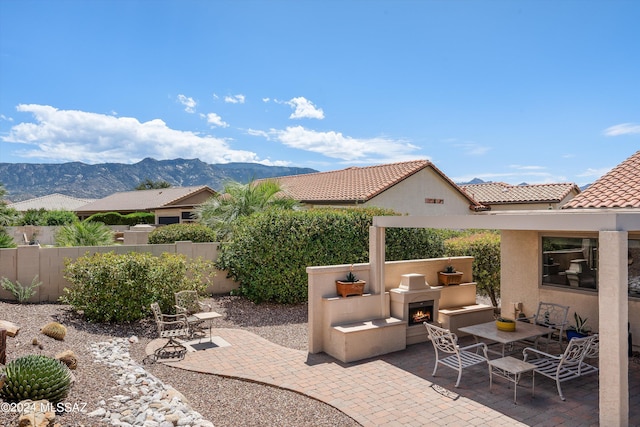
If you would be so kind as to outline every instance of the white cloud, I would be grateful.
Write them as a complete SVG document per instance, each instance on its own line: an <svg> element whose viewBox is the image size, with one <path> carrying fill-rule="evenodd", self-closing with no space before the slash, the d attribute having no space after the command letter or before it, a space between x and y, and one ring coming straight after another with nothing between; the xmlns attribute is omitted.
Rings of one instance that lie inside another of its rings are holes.
<svg viewBox="0 0 640 427"><path fill-rule="evenodd" d="M74 110L59 110L51 106L31 104L22 104L17 107L18 112L32 113L35 119L33 123L23 122L12 126L8 134L0 138L5 142L20 144L25 147L17 155L24 157L63 162L70 161L79 161L89 163L113 162L132 163L149 156L157 159L198 158L209 163L246 162L257 162L270 165L271 161L259 159L256 153L248 151L231 149L227 140L207 135L200 135L193 132L171 129L160 118L141 123L134 117L120 117Z"/></svg>
<svg viewBox="0 0 640 427"><path fill-rule="evenodd" d="M547 169L547 168L543 166L531 165L523 165L513 164L508 166L510 167L508 168L515 169L516 169L520 171L534 171Z"/></svg>
<svg viewBox="0 0 640 427"><path fill-rule="evenodd" d="M265 103L266 103L270 102L270 98L266 97L261 99L263 100L262 101Z"/></svg>
<svg viewBox="0 0 640 427"><path fill-rule="evenodd" d="M295 111L290 115L290 119L310 118L319 119L324 119L324 113L322 109L318 108L310 101L303 97L296 97L284 102L292 107Z"/></svg>
<svg viewBox="0 0 640 427"><path fill-rule="evenodd" d="M271 139L278 141L289 147L321 154L325 156L351 162L367 162L384 160L397 161L416 159L410 154L420 148L401 140L394 140L380 137L360 139L346 136L339 132L330 131L326 132L320 132L306 129L300 125L295 127L288 127L284 130L277 130L273 129L267 132L252 130L248 132L253 135L267 136Z"/></svg>
<svg viewBox="0 0 640 427"><path fill-rule="evenodd" d="M632 123L624 123L612 126L604 130L603 133L606 136L616 136L632 134L640 134L640 125Z"/></svg>
<svg viewBox="0 0 640 427"><path fill-rule="evenodd" d="M12 122L14 118L6 116L4 114L0 114L0 120L3 120Z"/></svg>
<svg viewBox="0 0 640 427"><path fill-rule="evenodd" d="M194 113L197 103L194 99L190 97L186 97L185 95L181 94L178 95L178 100L181 104L185 106L185 111L189 113Z"/></svg>
<svg viewBox="0 0 640 427"><path fill-rule="evenodd" d="M218 114L214 113L210 113L206 114L207 122L215 127L229 127L229 124L222 120L222 119Z"/></svg>
<svg viewBox="0 0 640 427"><path fill-rule="evenodd" d="M490 147L482 146L474 142L462 142L458 143L454 143L453 146L463 151L465 155L474 156L481 156L485 154L492 149Z"/></svg>
<svg viewBox="0 0 640 427"><path fill-rule="evenodd" d="M610 171L613 168L599 168L601 169L588 168L583 172L577 175L578 177L585 178L590 178L597 179L601 177Z"/></svg>
<svg viewBox="0 0 640 427"><path fill-rule="evenodd" d="M225 96L224 101L227 103L240 104L244 104L245 102L245 96L240 94L236 95L230 96Z"/></svg>

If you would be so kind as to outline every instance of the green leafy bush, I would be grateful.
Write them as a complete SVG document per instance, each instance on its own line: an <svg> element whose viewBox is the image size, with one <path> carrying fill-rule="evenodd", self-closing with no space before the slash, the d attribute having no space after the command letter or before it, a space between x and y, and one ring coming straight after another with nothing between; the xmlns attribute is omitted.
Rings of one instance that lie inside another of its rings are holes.
<svg viewBox="0 0 640 427"><path fill-rule="evenodd" d="M112 230L102 223L98 222L84 221L82 222L76 222L72 224L63 226L57 230L55 237L56 246L62 247L81 246L106 246L114 244L114 234Z"/></svg>
<svg viewBox="0 0 640 427"><path fill-rule="evenodd" d="M214 263L201 259L188 259L183 255L163 253L159 258L149 253L140 253L116 254L111 252L82 256L73 261L66 260L64 274L71 285L65 289L61 300L84 314L89 321L123 322L141 319L150 313L150 304L157 301L164 312L172 312L174 303L174 293L181 290L196 290L203 294L209 284L209 280L215 273Z"/></svg>
<svg viewBox="0 0 640 427"><path fill-rule="evenodd" d="M123 215L117 212L105 212L103 213L97 213L89 217L84 221L101 222L107 225L127 225L132 226L140 224L155 224L155 216L153 213L143 212L136 212L125 215Z"/></svg>
<svg viewBox="0 0 640 427"><path fill-rule="evenodd" d="M0 248L13 248L17 247L17 245L11 236L1 227L0 228Z"/></svg>
<svg viewBox="0 0 640 427"><path fill-rule="evenodd" d="M362 208L358 209L319 209L304 211L275 210L252 215L237 222L233 234L235 240L222 244L217 267L228 271L230 276L240 283L240 292L254 302L271 301L281 303L298 303L308 300L306 266L345 264L368 262L369 254L369 230L373 216L394 215L393 211L377 208ZM442 241L437 233L429 230L398 230L390 230L387 237L388 249L388 259L426 258L442 256Z"/></svg>
<svg viewBox="0 0 640 427"><path fill-rule="evenodd" d="M20 303L24 303L30 299L36 293L36 288L43 284L38 279L37 274L32 281L31 285L22 285L18 280L14 283L9 280L8 278L4 277L0 280L0 286L4 289L10 292L16 299Z"/></svg>
<svg viewBox="0 0 640 427"><path fill-rule="evenodd" d="M67 225L78 221L78 218L75 213L64 209L58 210L47 210L43 208L38 209L29 209L20 216L18 220L18 225L52 226Z"/></svg>
<svg viewBox="0 0 640 427"><path fill-rule="evenodd" d="M54 404L59 402L67 396L71 383L71 373L68 367L60 361L47 356L31 354L21 357L9 362L2 371L6 376L4 384L0 389L0 396L4 399L11 402L18 402L29 399L35 401L45 399Z"/></svg>
<svg viewBox="0 0 640 427"><path fill-rule="evenodd" d="M446 240L444 243L446 256L474 256L473 269L473 277L475 282L477 282L477 290L480 295L489 296L494 307L497 307L497 302L500 295L500 234L496 232L484 231L476 234L466 235Z"/></svg>
<svg viewBox="0 0 640 427"><path fill-rule="evenodd" d="M195 243L212 242L216 242L216 233L210 228L202 224L187 223L183 224L173 224L157 228L149 234L148 243L151 244L160 244L173 243L177 241L191 241Z"/></svg>

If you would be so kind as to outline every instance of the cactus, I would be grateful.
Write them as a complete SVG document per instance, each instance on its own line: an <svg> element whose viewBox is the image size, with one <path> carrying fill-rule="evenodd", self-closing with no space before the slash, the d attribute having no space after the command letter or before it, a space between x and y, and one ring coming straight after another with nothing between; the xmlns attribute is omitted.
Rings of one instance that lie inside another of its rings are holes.
<svg viewBox="0 0 640 427"><path fill-rule="evenodd" d="M55 322L50 322L41 329L41 333L57 340L63 340L66 334L66 327L59 323Z"/></svg>
<svg viewBox="0 0 640 427"><path fill-rule="evenodd" d="M71 383L71 372L65 364L53 358L41 355L32 354L11 361L4 368L3 373L6 377L4 384L0 390L0 397L7 401L16 402L28 399L35 401L45 399L53 403L58 403L67 396Z"/></svg>

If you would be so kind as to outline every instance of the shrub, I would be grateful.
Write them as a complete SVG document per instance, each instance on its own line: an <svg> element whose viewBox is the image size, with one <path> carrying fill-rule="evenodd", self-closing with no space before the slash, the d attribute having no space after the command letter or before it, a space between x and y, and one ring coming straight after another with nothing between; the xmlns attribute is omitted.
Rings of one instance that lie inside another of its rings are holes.
<svg viewBox="0 0 640 427"><path fill-rule="evenodd" d="M126 225L133 226L139 224L155 224L155 216L153 213L143 212L136 212L125 215L123 215L117 212L106 212L104 213L97 213L88 217L85 221L101 222L107 225Z"/></svg>
<svg viewBox="0 0 640 427"><path fill-rule="evenodd" d="M473 269L473 277L475 282L477 282L477 290L480 295L489 296L495 308L497 306L497 302L500 295L500 235L496 232L485 231L476 234L468 235L450 239L445 241L445 248L446 256L474 256Z"/></svg>
<svg viewBox="0 0 640 427"><path fill-rule="evenodd" d="M36 288L43 284L38 279L37 274L32 281L31 285L22 285L18 280L14 283L7 278L3 276L0 282L0 286L4 289L10 292L16 299L20 303L24 303L28 301L36 292Z"/></svg>
<svg viewBox="0 0 640 427"><path fill-rule="evenodd" d="M47 226L59 226L72 224L78 221L77 215L73 212L66 210L52 210L46 212L45 217L45 221Z"/></svg>
<svg viewBox="0 0 640 427"><path fill-rule="evenodd" d="M11 236L1 227L0 228L0 248L13 248L17 247L17 245Z"/></svg>
<svg viewBox="0 0 640 427"><path fill-rule="evenodd" d="M8 363L3 371L6 376L4 384L0 389L0 396L10 402L18 402L29 399L35 401L45 399L54 404L59 402L67 396L71 383L71 372L65 364L53 358L42 355L31 354L16 359Z"/></svg>
<svg viewBox="0 0 640 427"><path fill-rule="evenodd" d="M25 225L46 226L46 220L45 216L47 211L43 208L38 209L29 209L23 213L19 221L19 225L23 226Z"/></svg>
<svg viewBox="0 0 640 427"><path fill-rule="evenodd" d="M160 244L173 243L177 241L191 241L195 243L212 242L216 242L216 234L213 230L206 226L201 224L186 223L184 224L173 224L157 228L149 234L148 244Z"/></svg>
<svg viewBox="0 0 640 427"><path fill-rule="evenodd" d="M203 293L208 285L208 279L214 275L214 267L212 262L199 259L188 260L185 256L165 253L158 257L148 253L139 253L117 254L110 252L82 256L73 261L66 260L64 274L71 285L65 289L61 300L84 314L91 321L123 322L141 319L150 313L150 304L157 301L164 313L173 310L175 291L190 289Z"/></svg>
<svg viewBox="0 0 640 427"><path fill-rule="evenodd" d="M271 301L281 303L299 303L307 300L307 266L346 264L367 262L369 257L369 229L373 216L394 215L393 211L377 208L355 209L318 209L306 211L268 211L243 218L237 223L233 233L235 239L222 245L217 267L228 270L230 276L240 283L240 292L254 302ZM405 259L407 255L425 258L442 256L442 242L435 232L427 230L398 230L390 230L387 238L389 259Z"/></svg>
<svg viewBox="0 0 640 427"><path fill-rule="evenodd" d="M57 230L55 237L56 246L64 247L77 246L106 246L114 244L114 235L111 229L99 222L84 221L82 222L77 222L73 224L64 226Z"/></svg>

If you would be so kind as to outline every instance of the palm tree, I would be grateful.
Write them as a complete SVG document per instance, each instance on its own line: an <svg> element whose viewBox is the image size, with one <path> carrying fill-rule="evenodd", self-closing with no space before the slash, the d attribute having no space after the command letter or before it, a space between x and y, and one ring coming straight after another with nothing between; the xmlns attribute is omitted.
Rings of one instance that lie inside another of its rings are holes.
<svg viewBox="0 0 640 427"><path fill-rule="evenodd" d="M253 180L246 184L231 182L225 184L223 192L207 200L198 207L195 212L196 216L201 223L208 226L217 232L217 239L222 240L229 240L233 223L236 219L269 209L298 209L299 205L297 201L283 194L280 184L273 180L265 180L257 182Z"/></svg>
<svg viewBox="0 0 640 427"><path fill-rule="evenodd" d="M86 221L84 222L76 222L70 225L66 225L60 228L55 236L56 246L62 247L77 246L105 246L112 245L114 241L114 236L112 230L101 222Z"/></svg>

